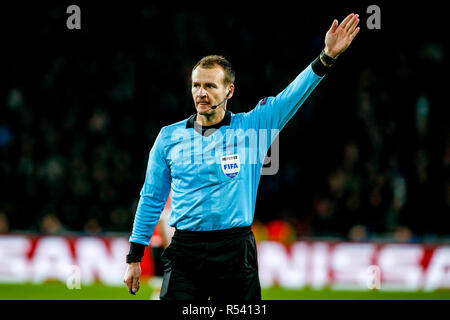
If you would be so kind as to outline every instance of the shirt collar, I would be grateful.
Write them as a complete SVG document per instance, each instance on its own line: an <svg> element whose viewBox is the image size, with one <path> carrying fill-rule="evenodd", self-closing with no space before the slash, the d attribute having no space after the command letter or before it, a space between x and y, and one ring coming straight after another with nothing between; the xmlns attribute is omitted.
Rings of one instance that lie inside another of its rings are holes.
<svg viewBox="0 0 450 320"><path fill-rule="evenodd" d="M186 124L186 128L193 128L199 133L203 135L204 134L206 130L213 129L218 129L223 126L229 126L231 122L231 112L227 110L223 119L219 122L213 125L209 126L202 126L195 121L196 117L197 114L192 115L188 120Z"/></svg>

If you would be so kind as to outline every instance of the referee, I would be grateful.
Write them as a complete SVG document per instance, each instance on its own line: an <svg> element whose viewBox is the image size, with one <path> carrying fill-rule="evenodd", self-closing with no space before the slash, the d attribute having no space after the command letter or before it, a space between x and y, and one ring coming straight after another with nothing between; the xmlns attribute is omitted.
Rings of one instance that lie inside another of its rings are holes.
<svg viewBox="0 0 450 320"><path fill-rule="evenodd" d="M277 96L262 99L251 112L234 114L226 109L227 100L233 97L235 74L230 63L223 56L205 56L192 69L192 95L197 112L187 119L162 128L159 133L150 152L144 184L141 191L130 241L130 251L126 258L128 265L124 279L130 293L134 294L139 290L140 264L145 248L149 243L169 194L172 189L172 213L168 223L176 229L171 243L163 252L161 258L164 263L164 275L160 296L160 300L207 300L222 301L229 299L244 301L261 299L261 289L258 274L257 253L255 239L250 226L253 221L257 190L265 155L273 139L272 132L281 130L323 78L338 56L347 49L359 31L357 14L350 14L339 24L335 19L325 37L325 48L317 58L308 66Z"/></svg>

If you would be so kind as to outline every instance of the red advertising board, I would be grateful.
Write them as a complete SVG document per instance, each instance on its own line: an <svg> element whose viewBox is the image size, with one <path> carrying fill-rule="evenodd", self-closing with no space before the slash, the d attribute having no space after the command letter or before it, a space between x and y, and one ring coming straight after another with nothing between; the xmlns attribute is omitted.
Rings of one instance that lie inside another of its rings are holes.
<svg viewBox="0 0 450 320"><path fill-rule="evenodd" d="M262 287L278 286L298 289L307 287L315 289L329 288L338 289L378 289L408 291L446 289L450 288L450 245L441 244L360 243L344 242L301 241L288 245L275 241L263 241L258 243L258 254L260 278ZM128 237L43 237L24 235L2 235L0 239L0 282L19 283L27 282L40 283L49 280L57 280L65 282L76 266L80 273L81 283L87 284L97 281L111 285L121 285L126 266L125 257L129 248ZM150 248L147 248L141 265L143 277L151 277L154 273L154 265Z"/></svg>

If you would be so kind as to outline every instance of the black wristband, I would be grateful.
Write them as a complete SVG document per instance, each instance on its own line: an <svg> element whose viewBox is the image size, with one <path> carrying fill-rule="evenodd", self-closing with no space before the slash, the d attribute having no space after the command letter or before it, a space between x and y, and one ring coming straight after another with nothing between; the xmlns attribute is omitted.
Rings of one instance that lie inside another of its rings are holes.
<svg viewBox="0 0 450 320"><path fill-rule="evenodd" d="M130 243L130 248L129 253L126 257L126 263L137 262L141 262L144 254L145 248L146 246L142 244L131 242Z"/></svg>
<svg viewBox="0 0 450 320"><path fill-rule="evenodd" d="M322 77L323 76L329 71L329 67L324 66L320 59L320 55L312 62L311 66L315 74Z"/></svg>
<svg viewBox="0 0 450 320"><path fill-rule="evenodd" d="M331 67L336 61L336 58L333 58L327 55L326 55L324 50L321 51L323 52L321 52L319 57L329 66L327 67Z"/></svg>

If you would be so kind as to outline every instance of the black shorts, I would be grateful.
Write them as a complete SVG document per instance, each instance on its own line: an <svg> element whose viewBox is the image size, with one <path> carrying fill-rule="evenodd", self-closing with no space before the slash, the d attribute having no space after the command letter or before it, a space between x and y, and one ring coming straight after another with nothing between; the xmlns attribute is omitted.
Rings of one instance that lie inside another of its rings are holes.
<svg viewBox="0 0 450 320"><path fill-rule="evenodd" d="M153 260L154 266L154 275L158 277L163 277L164 268L163 264L161 260L161 256L164 249L163 247L151 247Z"/></svg>
<svg viewBox="0 0 450 320"><path fill-rule="evenodd" d="M160 296L160 300L199 300L224 301L248 301L261 300L261 289L258 274L258 266L256 244L254 236L250 227L239 227L230 229L214 231L190 231L176 230L170 245L164 251L161 257L164 264L164 276Z"/></svg>

